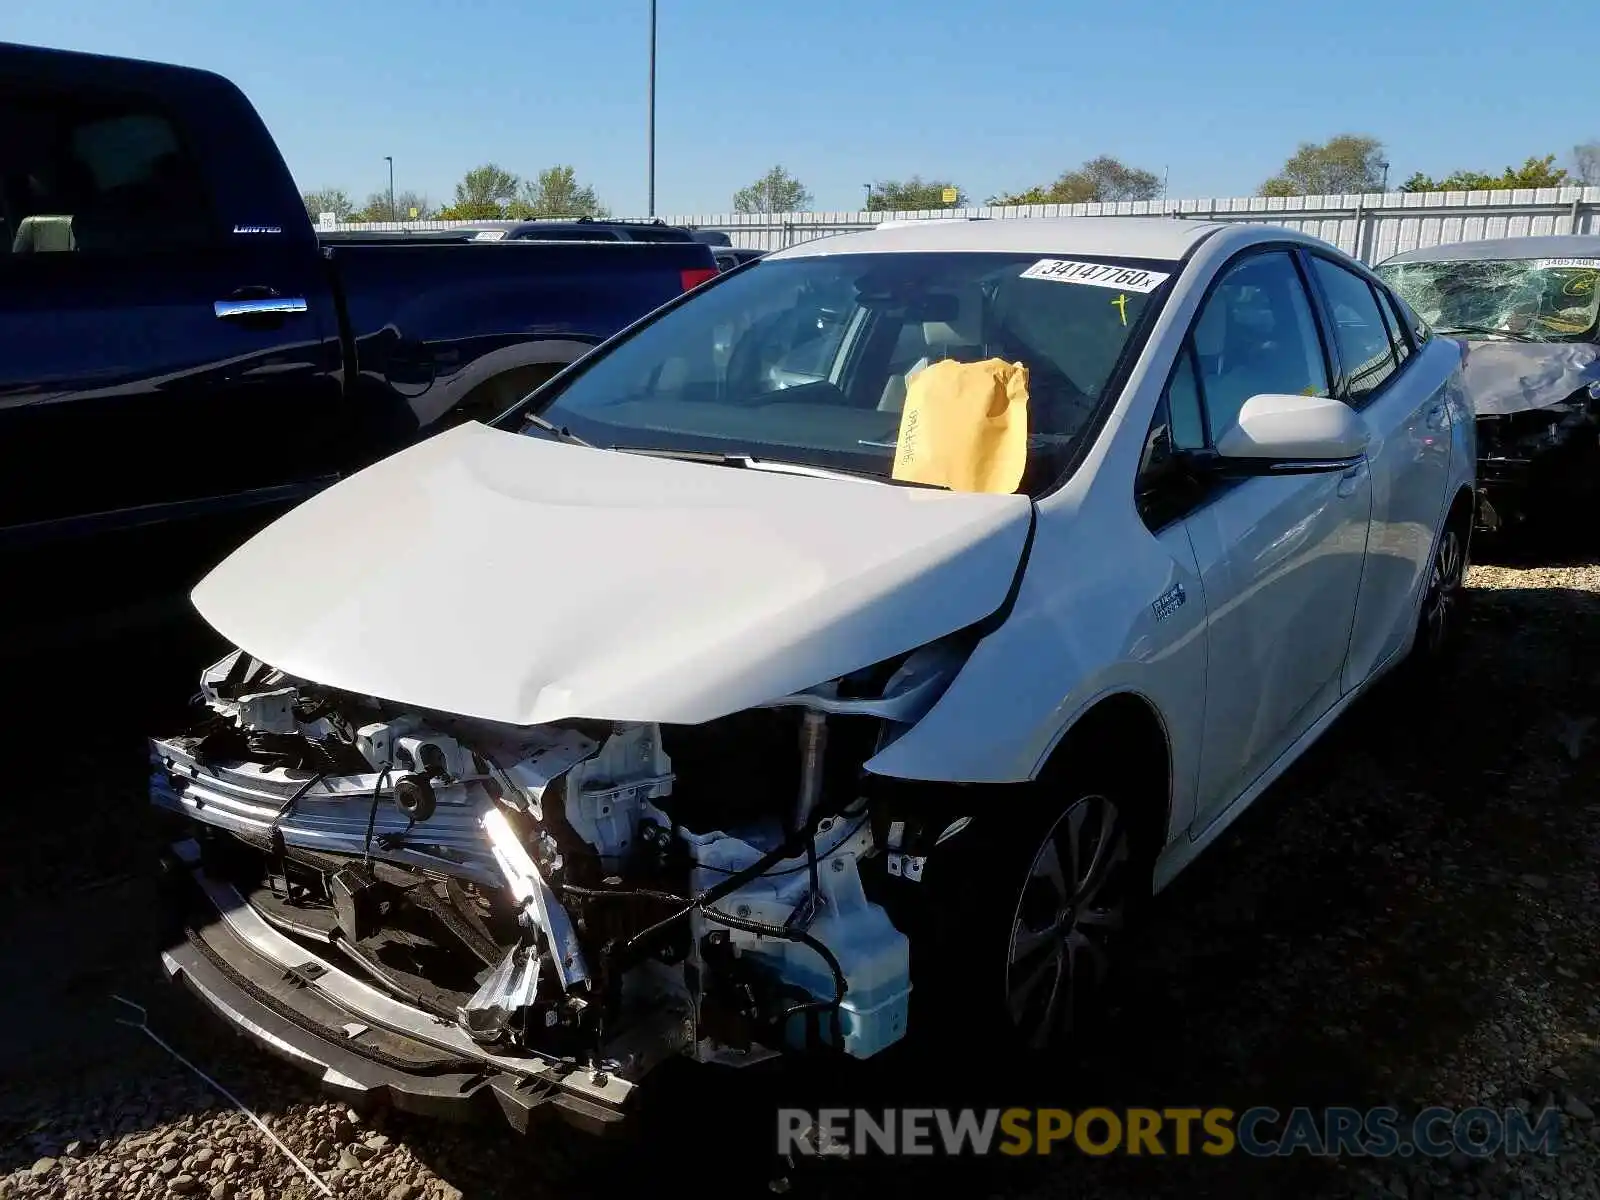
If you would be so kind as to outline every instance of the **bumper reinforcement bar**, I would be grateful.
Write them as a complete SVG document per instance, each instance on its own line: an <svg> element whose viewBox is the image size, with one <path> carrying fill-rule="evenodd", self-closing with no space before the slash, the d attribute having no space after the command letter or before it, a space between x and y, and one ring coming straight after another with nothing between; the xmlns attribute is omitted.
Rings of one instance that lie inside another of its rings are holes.
<svg viewBox="0 0 1600 1200"><path fill-rule="evenodd" d="M472 1121L498 1112L517 1131L526 1131L537 1112L559 1117L591 1133L613 1132L626 1120L635 1084L619 1076L552 1060L496 1054L472 1041L459 1027L411 1007L316 956L266 923L233 887L206 874L196 862L193 842L174 847L188 877L177 881L186 893L184 932L161 954L164 968L239 1031L285 1061L317 1075L325 1088L354 1103L377 1103L436 1118Z"/></svg>

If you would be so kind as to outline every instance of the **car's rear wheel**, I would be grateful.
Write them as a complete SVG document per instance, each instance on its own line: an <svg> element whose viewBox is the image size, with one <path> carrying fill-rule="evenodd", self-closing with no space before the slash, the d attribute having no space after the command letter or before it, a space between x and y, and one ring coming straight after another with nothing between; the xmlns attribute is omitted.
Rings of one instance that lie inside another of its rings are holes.
<svg viewBox="0 0 1600 1200"><path fill-rule="evenodd" d="M1057 1054L1072 1049L1098 1021L1121 972L1124 948L1150 897L1152 852L1144 798L1107 769L1090 769L1036 785L1038 792L1009 804L988 805L958 835L933 847L923 876L927 894L923 939L913 942L913 1033L918 1039L947 1038L955 1027L1001 1051Z"/></svg>
<svg viewBox="0 0 1600 1200"><path fill-rule="evenodd" d="M1450 518L1435 544L1419 618L1413 653L1413 660L1424 669L1441 666L1451 658L1459 640L1466 590L1465 583L1468 561L1471 514L1457 510Z"/></svg>

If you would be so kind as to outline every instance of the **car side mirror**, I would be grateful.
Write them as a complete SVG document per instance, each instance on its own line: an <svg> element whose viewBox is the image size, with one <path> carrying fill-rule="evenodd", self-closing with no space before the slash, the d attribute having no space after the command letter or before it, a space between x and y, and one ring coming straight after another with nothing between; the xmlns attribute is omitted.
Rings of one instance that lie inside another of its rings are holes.
<svg viewBox="0 0 1600 1200"><path fill-rule="evenodd" d="M1239 411L1237 422L1217 439L1215 454L1225 467L1263 474L1316 472L1346 468L1364 454L1371 434L1361 416L1343 402L1330 397L1286 394L1259 394L1248 399Z"/></svg>

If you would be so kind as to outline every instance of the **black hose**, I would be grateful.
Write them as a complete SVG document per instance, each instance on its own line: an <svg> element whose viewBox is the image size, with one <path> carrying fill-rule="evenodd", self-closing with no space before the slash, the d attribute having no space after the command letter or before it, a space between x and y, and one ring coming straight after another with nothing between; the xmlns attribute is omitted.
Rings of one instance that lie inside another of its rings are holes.
<svg viewBox="0 0 1600 1200"><path fill-rule="evenodd" d="M861 816L856 823L835 845L842 845L855 835L870 819L870 814ZM766 876L770 878L779 878L809 869L809 863L803 863L795 867L788 868L782 871L772 872ZM702 865L698 865L696 869L715 874L729 875L735 873L734 869Z"/></svg>
<svg viewBox="0 0 1600 1200"><path fill-rule="evenodd" d="M384 783L391 776L392 764L386 763L379 773L372 795L364 846L364 864L369 870L372 862L371 853L371 845L375 826L376 814Z"/></svg>
<svg viewBox="0 0 1600 1200"><path fill-rule="evenodd" d="M269 826L267 841L267 861L269 870L281 868L285 851L279 823L291 814L298 803L312 788L326 777L329 772L319 771L304 783L276 812ZM275 882L269 885L275 890Z"/></svg>
<svg viewBox="0 0 1600 1200"><path fill-rule="evenodd" d="M287 816L291 814L298 803L314 786L326 778L328 772L324 770L317 773L305 782L278 810L273 819L269 828L269 837L277 834L279 823Z"/></svg>
<svg viewBox="0 0 1600 1200"><path fill-rule="evenodd" d="M680 910L634 935L621 947L619 953L625 956L630 954L636 947L646 942L665 929L686 918L697 909L702 909L764 874L767 868L791 854L796 836L792 835L777 847L763 854L750 865L732 873L718 883L684 903Z"/></svg>
<svg viewBox="0 0 1600 1200"><path fill-rule="evenodd" d="M568 884L561 884L560 889L563 893L582 899L647 899L684 906L693 906L694 900L673 893L643 888L594 888Z"/></svg>
<svg viewBox="0 0 1600 1200"><path fill-rule="evenodd" d="M806 932L732 916L712 908L703 908L703 915L708 919L734 929L801 943L816 951L825 961L833 975L835 995L831 1001L825 1000L803 1002L785 1009L779 1020L780 1031L795 1014L811 1011L824 1011L833 1015L835 1042L839 1042L838 1012L848 991L847 979L836 956L822 941Z"/></svg>

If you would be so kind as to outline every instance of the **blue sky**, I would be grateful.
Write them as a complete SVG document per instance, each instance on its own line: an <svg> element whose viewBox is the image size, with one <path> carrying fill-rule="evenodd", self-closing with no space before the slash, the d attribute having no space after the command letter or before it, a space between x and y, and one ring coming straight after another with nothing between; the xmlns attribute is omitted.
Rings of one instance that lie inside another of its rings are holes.
<svg viewBox="0 0 1600 1200"><path fill-rule="evenodd" d="M977 199L1044 181L1102 151L1169 177L1173 197L1247 195L1303 141L1354 131L1385 140L1394 185L1418 168L1439 176L1459 167L1491 171L1600 136L1592 55L1578 48L1598 27L1593 0L1406 0L1162 0L1144 4L1074 0L805 0L659 0L656 210L664 215L728 211L733 191L779 161L811 187L819 209L859 209L865 181L918 174L953 178ZM264 115L302 189L343 186L357 202L388 185L384 155L394 155L397 190L415 189L441 203L465 170L491 159L520 174L568 162L619 215L645 212L648 0L270 0L262 5L226 0L13 0L0 17L1 39L207 66L237 81Z"/></svg>

